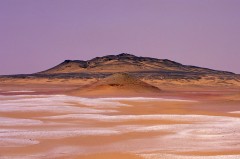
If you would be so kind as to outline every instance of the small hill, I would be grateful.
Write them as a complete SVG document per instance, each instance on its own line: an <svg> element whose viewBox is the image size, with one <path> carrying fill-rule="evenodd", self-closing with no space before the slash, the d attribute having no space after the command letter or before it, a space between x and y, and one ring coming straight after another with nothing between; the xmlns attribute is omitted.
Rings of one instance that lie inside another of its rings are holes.
<svg viewBox="0 0 240 159"><path fill-rule="evenodd" d="M150 95L160 93L161 91L160 89L156 87L146 83L132 76L125 73L117 73L103 79L101 79L95 83L73 91L70 93L77 95L89 95L106 96L104 95L111 96L125 96Z"/></svg>

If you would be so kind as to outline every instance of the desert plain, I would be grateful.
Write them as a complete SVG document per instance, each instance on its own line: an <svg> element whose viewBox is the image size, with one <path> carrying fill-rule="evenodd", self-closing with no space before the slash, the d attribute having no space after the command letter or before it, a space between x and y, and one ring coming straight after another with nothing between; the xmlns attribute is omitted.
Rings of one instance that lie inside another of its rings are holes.
<svg viewBox="0 0 240 159"><path fill-rule="evenodd" d="M0 95L0 159L17 159L54 158L93 159L97 158L102 159L114 158L139 159L223 159L235 159L240 158L240 94L239 87L190 87L174 85L171 86L162 84L161 92L157 94L149 94L145 93L144 96L129 94L122 94L118 97L109 97L104 94L104 89L98 94L83 96L75 95L70 92L89 82L88 80L75 82L70 80L63 83L56 83L52 80L51 84L44 82L41 84L34 81L25 83L21 81L7 82L6 81L1 84Z"/></svg>

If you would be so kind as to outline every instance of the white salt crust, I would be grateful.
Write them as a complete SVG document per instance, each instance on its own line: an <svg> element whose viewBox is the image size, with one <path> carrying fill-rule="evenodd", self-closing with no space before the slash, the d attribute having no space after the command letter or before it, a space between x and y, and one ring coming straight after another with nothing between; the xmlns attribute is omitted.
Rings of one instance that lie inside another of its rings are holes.
<svg viewBox="0 0 240 159"><path fill-rule="evenodd" d="M16 95L12 96L0 96L1 103L0 104L0 112L26 111L42 111L61 112L72 113L70 112L77 113L93 113L110 112L114 112L114 110L110 111L111 110L99 110L101 109L112 108L122 106L129 106L129 105L118 102L121 101L127 101L125 100L136 101L144 102L151 101L165 101L172 102L170 101L177 102L187 102L187 100L172 99L154 98L146 98L142 97L132 98L89 98L75 97L63 95ZM94 108L84 108L78 107L72 103L79 104L80 104L93 107ZM93 109L96 108L97 106L97 109Z"/></svg>
<svg viewBox="0 0 240 159"><path fill-rule="evenodd" d="M0 117L0 126L24 126L22 125L27 126L39 125L43 124L43 122L39 120L28 119L12 118L4 117Z"/></svg>
<svg viewBox="0 0 240 159"><path fill-rule="evenodd" d="M84 104L85 99L80 98L80 100L75 97L66 96L58 95L54 96L38 95L19 95L15 96L0 96L1 103L0 104L0 112L8 112L21 111L25 112L32 111L47 111L52 112L71 113L92 113L113 112L117 112L113 110L103 110L91 108L83 108L69 103L79 103L83 102ZM90 104L89 102L86 104Z"/></svg>
<svg viewBox="0 0 240 159"><path fill-rule="evenodd" d="M132 97L126 98L120 97L122 98L99 98L97 99L112 101L137 101L142 102L157 101L172 102L196 102L198 101L190 100L179 99L169 98L157 98L141 97Z"/></svg>
<svg viewBox="0 0 240 159"><path fill-rule="evenodd" d="M205 122L211 120L211 122L218 121L216 122L230 121L234 120L235 121L240 121L240 119L239 118L229 117L214 116L202 115L177 115L173 114L171 115L167 114L163 114L145 115L114 115L94 114L89 114L85 113L87 114L70 114L54 116L44 117L42 118L53 119L89 119L103 121L114 122L130 120L169 120L178 121Z"/></svg>
<svg viewBox="0 0 240 159"><path fill-rule="evenodd" d="M19 147L31 145L39 144L39 141L28 138L0 138L0 147ZM1 159L1 155L0 157Z"/></svg>
<svg viewBox="0 0 240 159"><path fill-rule="evenodd" d="M26 90L16 90L14 91L8 91L3 93L32 93L36 91Z"/></svg>
<svg viewBox="0 0 240 159"><path fill-rule="evenodd" d="M183 156L179 155L163 154L142 154L144 155L139 154L137 155L144 158L142 159L239 159L240 157L240 155L225 155L207 156ZM67 154L71 154L76 153L74 154L80 153L79 148L73 147L68 147L64 149L60 149L55 152L50 152L45 154L41 154L24 156L10 156L6 157L4 156L0 158L3 159L32 159L49 158L54 158L61 157L61 155L65 156L66 158L68 157Z"/></svg>
<svg viewBox="0 0 240 159"><path fill-rule="evenodd" d="M37 130L26 130L22 129L14 130L9 129L7 132L6 130L2 131L0 129L0 138L17 138L15 137L25 138L50 139L56 139L70 137L77 136L96 135L112 135L119 134L119 131L109 129L99 128L84 128L80 129L74 128L76 129L67 128L67 130L62 128L63 129L47 130L49 129Z"/></svg>
<svg viewBox="0 0 240 159"><path fill-rule="evenodd" d="M93 99L89 98L74 97L62 95L18 95L16 96L0 96L0 113L9 112L49 111L53 112L64 113L64 115L47 116L35 119L21 119L4 117L0 117L0 147L17 147L38 144L41 139L56 139L79 136L116 135L132 132L141 132L145 133L152 132L172 132L169 134L152 137L139 139L131 139L127 141L122 141L109 145L102 145L101 149L114 149L125 152L132 151L140 153L144 153L161 150L164 151L173 151L180 152L186 150L190 150L194 151L214 149L215 150L240 149L240 118L234 117L215 116L203 115L170 115L166 114L144 115L115 115L113 108L124 106L132 106L120 102L122 101L135 101L140 102L151 101L184 102L197 102L193 101L174 99L150 98L136 97L138 98L97 98ZM119 122L113 127L85 127L78 124L66 125L63 120L56 120L58 119L75 119L80 120L96 120L96 122ZM166 120L188 122L194 122L191 124L172 124L166 125L162 124L146 125L128 125L119 123L122 121L130 121L133 120ZM160 154L144 154L144 157L158 159ZM186 157L196 159L191 156L171 156L165 155L166 159L173 157L177 159L186 159L180 157ZM4 126L30 126L26 128L16 129L4 128ZM50 123L54 126L52 127L44 127ZM219 158L225 159L226 156L217 156ZM53 127L59 124L62 124L61 127ZM226 157L240 157L235 155ZM198 159L205 156L194 157ZM75 148L69 148L70 152ZM79 106L72 103L81 104ZM208 159L216 159L214 158L205 158ZM81 107L82 104L86 107ZM207 156L210 157L216 157L216 156Z"/></svg>
<svg viewBox="0 0 240 159"><path fill-rule="evenodd" d="M228 113L235 114L240 114L240 111L233 111L231 112Z"/></svg>

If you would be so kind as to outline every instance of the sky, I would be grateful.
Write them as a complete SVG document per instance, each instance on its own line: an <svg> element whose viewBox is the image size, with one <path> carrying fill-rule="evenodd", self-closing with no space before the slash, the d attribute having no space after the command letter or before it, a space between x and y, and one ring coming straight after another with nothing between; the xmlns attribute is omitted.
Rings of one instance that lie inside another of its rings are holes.
<svg viewBox="0 0 240 159"><path fill-rule="evenodd" d="M240 0L0 0L0 75L33 73L45 70L58 64L67 59L74 60L88 60L94 57L122 53L129 53L138 56L142 56L153 57L161 59L168 59L188 65L192 65L220 70L231 71L240 74Z"/></svg>

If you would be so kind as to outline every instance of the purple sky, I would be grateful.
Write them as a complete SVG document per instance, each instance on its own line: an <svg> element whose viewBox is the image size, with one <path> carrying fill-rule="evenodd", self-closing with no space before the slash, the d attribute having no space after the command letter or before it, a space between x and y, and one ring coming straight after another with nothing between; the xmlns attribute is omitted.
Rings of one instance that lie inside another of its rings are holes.
<svg viewBox="0 0 240 159"><path fill-rule="evenodd" d="M0 0L0 74L34 73L51 67L58 64L66 59L79 59L86 60L94 57L125 52L141 56L146 56L173 60L185 64L206 67L221 70L232 71L236 73L240 73L240 0Z"/></svg>

